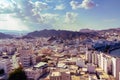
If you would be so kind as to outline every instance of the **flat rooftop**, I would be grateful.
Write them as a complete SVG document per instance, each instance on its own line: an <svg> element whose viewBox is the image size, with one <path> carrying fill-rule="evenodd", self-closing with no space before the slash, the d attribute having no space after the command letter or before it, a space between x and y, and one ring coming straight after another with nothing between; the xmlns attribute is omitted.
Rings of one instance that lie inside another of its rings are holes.
<svg viewBox="0 0 120 80"><path fill-rule="evenodd" d="M39 68L44 66L48 64L45 62L40 62L33 67L38 68Z"/></svg>
<svg viewBox="0 0 120 80"><path fill-rule="evenodd" d="M52 72L51 76L60 76L62 74L59 72Z"/></svg>

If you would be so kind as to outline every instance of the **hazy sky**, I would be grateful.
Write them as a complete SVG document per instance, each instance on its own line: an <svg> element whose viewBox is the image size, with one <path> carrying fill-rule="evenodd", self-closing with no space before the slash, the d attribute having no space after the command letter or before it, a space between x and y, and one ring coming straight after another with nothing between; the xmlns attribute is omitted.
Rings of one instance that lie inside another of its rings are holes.
<svg viewBox="0 0 120 80"><path fill-rule="evenodd" d="M61 29L78 31L81 29L85 28L96 29L104 29L120 27L120 0L0 0L0 30L16 30L23 31L21 30L30 31L36 30L51 29Z"/></svg>

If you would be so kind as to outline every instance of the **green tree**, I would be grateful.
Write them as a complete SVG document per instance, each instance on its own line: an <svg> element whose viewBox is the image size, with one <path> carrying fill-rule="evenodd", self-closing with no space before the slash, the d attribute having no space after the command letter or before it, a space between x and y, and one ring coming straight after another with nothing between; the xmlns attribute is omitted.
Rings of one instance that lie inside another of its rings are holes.
<svg viewBox="0 0 120 80"><path fill-rule="evenodd" d="M9 76L8 80L27 80L27 77L23 69L22 68L18 68L16 69L12 72L9 74Z"/></svg>

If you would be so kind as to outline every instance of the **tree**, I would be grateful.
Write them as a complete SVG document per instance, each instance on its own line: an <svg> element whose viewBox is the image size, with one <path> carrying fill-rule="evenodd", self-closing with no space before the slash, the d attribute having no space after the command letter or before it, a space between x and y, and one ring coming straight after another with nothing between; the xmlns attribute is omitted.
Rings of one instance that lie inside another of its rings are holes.
<svg viewBox="0 0 120 80"><path fill-rule="evenodd" d="M4 69L0 69L0 75L4 74Z"/></svg>
<svg viewBox="0 0 120 80"><path fill-rule="evenodd" d="M9 74L9 76L8 80L27 80L27 77L23 69L22 68L18 68L16 69L12 72Z"/></svg>

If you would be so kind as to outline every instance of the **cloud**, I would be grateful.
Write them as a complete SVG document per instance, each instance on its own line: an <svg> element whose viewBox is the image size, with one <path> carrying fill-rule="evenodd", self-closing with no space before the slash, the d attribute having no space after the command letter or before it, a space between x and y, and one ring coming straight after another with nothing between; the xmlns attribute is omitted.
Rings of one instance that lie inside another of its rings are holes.
<svg viewBox="0 0 120 80"><path fill-rule="evenodd" d="M10 5L6 7L5 6L4 11L2 10L4 9L0 10L1 11L5 12L1 14L4 14L4 16L2 16L0 13L0 17L1 16L3 17L0 21L0 29L18 30L27 30L31 31L34 30L47 29L45 28L49 29L56 28L57 25L57 28L65 28L59 25L65 25L65 26L69 24L70 23L70 25L76 21L76 18L78 14L73 12L68 12L63 15L51 12L51 10L49 13L49 9L51 9L47 2L45 2L38 0L35 1L31 0L11 0L6 4ZM65 5L60 2L59 3L60 5L55 6L54 10L61 10L65 9ZM8 10L9 8L9 13L7 12ZM7 17L5 17L6 14ZM62 0L58 0L60 1ZM6 3L5 1L4 3ZM1 4L3 4L2 2ZM66 24L67 22L68 24Z"/></svg>
<svg viewBox="0 0 120 80"><path fill-rule="evenodd" d="M70 3L70 4L73 10L74 9L80 9L78 8L89 9L93 8L98 5L96 4L91 0L83 0L82 3L72 0Z"/></svg>
<svg viewBox="0 0 120 80"><path fill-rule="evenodd" d="M64 4L59 4L61 5L57 5L54 10L61 10L65 9L65 8Z"/></svg>
<svg viewBox="0 0 120 80"><path fill-rule="evenodd" d="M88 9L90 9L98 5L96 4L91 0L83 0L82 5L81 3L81 8Z"/></svg>
<svg viewBox="0 0 120 80"><path fill-rule="evenodd" d="M68 23L74 23L76 20L76 18L78 14L73 12L67 12L65 18L65 22Z"/></svg>
<svg viewBox="0 0 120 80"><path fill-rule="evenodd" d="M49 8L48 4L43 2L39 1L32 2L31 0L10 0L9 2L4 0L0 1L0 12L5 13L16 13L16 15L18 15L20 17L32 16L36 16L37 14L37 18L40 12Z"/></svg>
<svg viewBox="0 0 120 80"><path fill-rule="evenodd" d="M19 2L17 0L15 5L16 7L15 12L17 17L25 21L28 21L29 23L29 21L37 23L43 23L43 19L41 15L41 12L49 8L48 4L40 1L33 2L30 0L26 0ZM21 7L16 6L19 5Z"/></svg>
<svg viewBox="0 0 120 80"><path fill-rule="evenodd" d="M13 4L8 2L9 1L1 0L0 3L0 13L12 13L14 9L14 5Z"/></svg>
<svg viewBox="0 0 120 80"><path fill-rule="evenodd" d="M57 14L45 13L46 14L41 14L42 16L43 19L44 17L44 22L47 23L53 23L59 19L58 17L60 16Z"/></svg>
<svg viewBox="0 0 120 80"><path fill-rule="evenodd" d="M4 15L13 14L15 15L9 15L9 19L5 19L7 18L1 20L0 23L3 23L1 24L0 25L1 26L5 26L4 30L5 29L10 29L23 30L22 28L24 27L24 30L28 30L28 29L31 30L40 29L49 28L51 27L52 29L52 23L54 23L57 19L58 15L56 14L48 13L44 13L44 14L41 12L47 9L49 9L49 7L47 3L39 1L32 2L31 0L12 0L9 2L7 3L12 5L12 7L10 7L8 6L4 8L4 10L5 8L4 13L3 12ZM8 12L10 13L6 12L9 8L13 10L10 12ZM12 25L11 29L10 28L10 23L11 21L11 27ZM5 13L6 13L8 14L4 14ZM1 17L1 13L0 15ZM0 29L2 29L1 27Z"/></svg>
<svg viewBox="0 0 120 80"><path fill-rule="evenodd" d="M76 1L71 0L73 1L70 2L70 4L73 10L74 9L80 8L80 3L79 3Z"/></svg>
<svg viewBox="0 0 120 80"><path fill-rule="evenodd" d="M15 30L20 31L25 30L23 31L28 30L29 30L27 26L23 23L23 21L19 19L14 17L15 14L1 14L2 17L0 17L2 20L2 22L0 19L0 29L1 29L5 30L3 29L10 30Z"/></svg>
<svg viewBox="0 0 120 80"><path fill-rule="evenodd" d="M48 9L48 4L43 2L37 1L34 3L34 6L36 9L41 11L42 10Z"/></svg>

